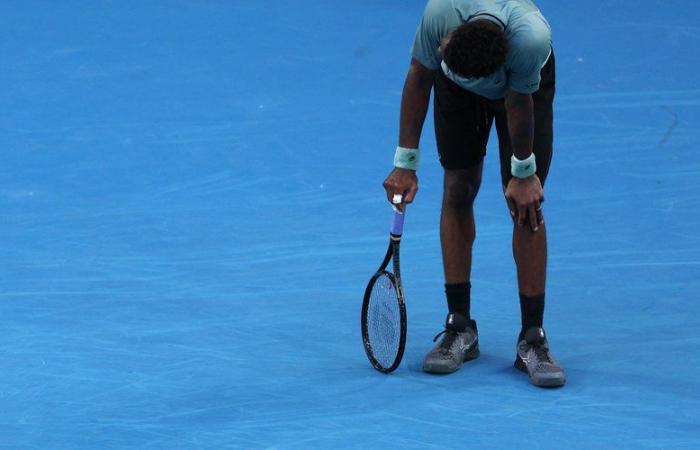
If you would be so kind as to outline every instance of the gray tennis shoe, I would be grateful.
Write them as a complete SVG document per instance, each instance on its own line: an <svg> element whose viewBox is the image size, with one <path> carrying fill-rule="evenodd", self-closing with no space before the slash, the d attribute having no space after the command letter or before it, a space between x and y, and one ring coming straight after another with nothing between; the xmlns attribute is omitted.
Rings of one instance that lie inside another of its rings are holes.
<svg viewBox="0 0 700 450"><path fill-rule="evenodd" d="M548 343L543 329L539 327L532 327L525 331L523 338L517 343L517 356L514 364L515 368L527 373L532 384L542 387L556 387L563 386L566 381L565 373L562 368L550 354Z"/></svg>
<svg viewBox="0 0 700 450"><path fill-rule="evenodd" d="M441 341L425 356L423 370L427 372L443 374L452 373L460 369L463 363L476 358L479 356L478 337L476 322L472 320L468 321L462 314L450 313L447 317L445 329L434 338L434 343L442 335Z"/></svg>

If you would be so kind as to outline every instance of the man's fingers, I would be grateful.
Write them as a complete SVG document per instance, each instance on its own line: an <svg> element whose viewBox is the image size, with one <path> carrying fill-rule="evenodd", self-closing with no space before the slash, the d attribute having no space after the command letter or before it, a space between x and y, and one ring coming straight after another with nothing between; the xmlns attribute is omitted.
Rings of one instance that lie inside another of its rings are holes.
<svg viewBox="0 0 700 450"><path fill-rule="evenodd" d="M397 184L395 181L387 179L383 184L383 186L386 191L387 200L392 204L397 204L395 200L399 197L403 196L403 192L401 188ZM401 201L399 198L398 202L400 205Z"/></svg>
<svg viewBox="0 0 700 450"><path fill-rule="evenodd" d="M391 183L387 180L385 180L382 184L382 185L386 192L387 200L391 203L394 193L393 187Z"/></svg>
<svg viewBox="0 0 700 450"><path fill-rule="evenodd" d="M524 226L527 219L527 207L524 205L518 205L517 210L517 217L518 223L520 226Z"/></svg>
<svg viewBox="0 0 700 450"><path fill-rule="evenodd" d="M394 190L393 189L389 187L385 187L386 189L386 194L388 202L393 204L393 199L396 194Z"/></svg>
<svg viewBox="0 0 700 450"><path fill-rule="evenodd" d="M413 186L405 193L404 198L404 203L408 204L413 202L413 201L418 190L417 186Z"/></svg>
<svg viewBox="0 0 700 450"><path fill-rule="evenodd" d="M403 212L405 204L404 203L404 196L400 194L394 194L392 198L392 205L397 209Z"/></svg>
<svg viewBox="0 0 700 450"><path fill-rule="evenodd" d="M536 213L537 225L538 227L544 223L543 214L543 210L542 212L543 207L542 203L544 200L544 198L541 198L540 202L536 204Z"/></svg>
<svg viewBox="0 0 700 450"><path fill-rule="evenodd" d="M534 204L529 206L528 210L528 214L529 224L532 231L534 232L538 231L538 227L537 216L536 206Z"/></svg>
<svg viewBox="0 0 700 450"><path fill-rule="evenodd" d="M506 197L507 205L510 213L512 217L515 217L516 215L517 207L516 209L516 204L514 200L508 197Z"/></svg>

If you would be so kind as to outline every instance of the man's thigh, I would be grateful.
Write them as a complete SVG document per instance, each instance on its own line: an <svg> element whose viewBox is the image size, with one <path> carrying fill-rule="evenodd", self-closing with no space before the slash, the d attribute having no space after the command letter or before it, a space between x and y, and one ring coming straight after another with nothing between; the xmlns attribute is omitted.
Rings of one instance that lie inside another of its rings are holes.
<svg viewBox="0 0 700 450"><path fill-rule="evenodd" d="M445 170L460 170L469 169L480 165L484 158L490 130L494 116L485 99L460 87L444 75L441 71L437 71L435 76L434 93L434 122L437 146L441 164Z"/></svg>

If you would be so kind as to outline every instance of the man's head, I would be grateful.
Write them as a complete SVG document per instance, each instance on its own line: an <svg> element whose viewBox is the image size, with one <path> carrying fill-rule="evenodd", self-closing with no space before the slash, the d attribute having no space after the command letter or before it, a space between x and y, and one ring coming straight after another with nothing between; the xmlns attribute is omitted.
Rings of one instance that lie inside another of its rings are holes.
<svg viewBox="0 0 700 450"><path fill-rule="evenodd" d="M450 33L440 46L440 50L444 61L453 72L465 78L479 78L488 76L493 74L504 64L508 50L506 35L500 26L488 20L478 20L465 23Z"/></svg>

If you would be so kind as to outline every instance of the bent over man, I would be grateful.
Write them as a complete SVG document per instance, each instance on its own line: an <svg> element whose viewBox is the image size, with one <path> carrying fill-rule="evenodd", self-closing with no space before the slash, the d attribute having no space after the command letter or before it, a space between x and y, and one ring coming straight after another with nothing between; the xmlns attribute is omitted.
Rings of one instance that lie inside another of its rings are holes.
<svg viewBox="0 0 700 450"><path fill-rule="evenodd" d="M522 327L517 338L515 367L528 374L530 381L537 386L562 386L566 375L551 354L543 327L547 249L547 240L542 208L544 198L543 189L552 157L553 123L552 105L555 91L555 64L549 24L531 0L429 0L411 50L412 58L403 90L400 117L399 143L394 160L394 168L383 184L390 202L397 193L403 196L403 205L413 201L418 188L419 141L431 94L434 87L434 125L440 162L445 172L440 231L448 314L441 340L425 357L423 369L432 373L453 373L467 361L479 356L477 325L470 315L470 275L475 228L473 204L480 186L484 158L491 125L495 122L499 145L502 186L514 225L512 242L520 296Z"/></svg>

